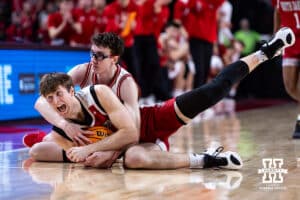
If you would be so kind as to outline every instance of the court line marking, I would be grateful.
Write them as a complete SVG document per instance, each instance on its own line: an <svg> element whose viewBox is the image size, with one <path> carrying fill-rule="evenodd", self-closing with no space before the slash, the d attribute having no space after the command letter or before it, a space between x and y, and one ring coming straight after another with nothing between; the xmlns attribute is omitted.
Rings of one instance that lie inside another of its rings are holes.
<svg viewBox="0 0 300 200"><path fill-rule="evenodd" d="M0 154L9 153L17 152L27 150L29 150L29 148L25 148L27 147L23 148L13 149L12 150L0 151Z"/></svg>

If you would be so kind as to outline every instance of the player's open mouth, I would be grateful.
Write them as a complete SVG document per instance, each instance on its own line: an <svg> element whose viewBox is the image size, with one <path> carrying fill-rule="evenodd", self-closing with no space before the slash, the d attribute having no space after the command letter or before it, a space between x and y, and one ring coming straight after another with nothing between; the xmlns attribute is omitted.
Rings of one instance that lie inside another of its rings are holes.
<svg viewBox="0 0 300 200"><path fill-rule="evenodd" d="M66 107L67 108L65 104L62 105L58 107L57 108L58 111L62 113L66 111Z"/></svg>

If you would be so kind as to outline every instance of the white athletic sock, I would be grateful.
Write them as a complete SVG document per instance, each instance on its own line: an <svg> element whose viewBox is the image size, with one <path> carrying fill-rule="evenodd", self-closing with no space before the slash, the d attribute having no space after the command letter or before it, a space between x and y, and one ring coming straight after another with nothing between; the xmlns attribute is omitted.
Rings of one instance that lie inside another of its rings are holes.
<svg viewBox="0 0 300 200"><path fill-rule="evenodd" d="M203 157L204 159L204 155L194 153L190 153L189 155L190 161L190 168L203 168L204 162Z"/></svg>
<svg viewBox="0 0 300 200"><path fill-rule="evenodd" d="M264 62L264 61L268 60L268 57L264 54L265 53L260 50L259 50L254 53L257 57L258 58L260 63Z"/></svg>
<svg viewBox="0 0 300 200"><path fill-rule="evenodd" d="M297 121L300 121L300 114L298 114L297 117Z"/></svg>
<svg viewBox="0 0 300 200"><path fill-rule="evenodd" d="M229 93L230 98L231 97L235 97L236 93L236 89L235 88L231 88L230 92Z"/></svg>
<svg viewBox="0 0 300 200"><path fill-rule="evenodd" d="M174 89L172 93L173 97L176 97L184 93L182 89Z"/></svg>

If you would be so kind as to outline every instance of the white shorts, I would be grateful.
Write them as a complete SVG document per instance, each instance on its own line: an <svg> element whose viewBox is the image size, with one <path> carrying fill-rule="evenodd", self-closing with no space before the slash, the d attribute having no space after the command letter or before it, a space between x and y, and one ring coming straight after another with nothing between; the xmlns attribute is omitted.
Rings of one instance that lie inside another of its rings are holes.
<svg viewBox="0 0 300 200"><path fill-rule="evenodd" d="M296 58L283 58L282 63L282 67L294 66L299 67L300 67L300 59Z"/></svg>

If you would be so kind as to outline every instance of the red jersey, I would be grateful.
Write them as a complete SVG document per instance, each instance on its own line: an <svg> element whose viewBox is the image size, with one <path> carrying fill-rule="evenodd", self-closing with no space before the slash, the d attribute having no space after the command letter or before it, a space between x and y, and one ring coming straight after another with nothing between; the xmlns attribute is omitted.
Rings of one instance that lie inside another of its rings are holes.
<svg viewBox="0 0 300 200"><path fill-rule="evenodd" d="M128 5L127 7L123 7L117 2L119 1L115 1L110 4L106 6L103 12L103 15L107 21L107 23L105 29L106 32L113 32L121 36L124 41L126 47L131 47L134 43L132 26L135 20L136 16L137 5L132 1L134 0L130 0Z"/></svg>
<svg viewBox="0 0 300 200"><path fill-rule="evenodd" d="M180 21L187 31L188 33L192 32L193 29L198 29L198 28L193 26L193 21L195 21L195 16L190 14L190 9L187 4L187 1L183 0L177 0L174 6L174 19Z"/></svg>
<svg viewBox="0 0 300 200"><path fill-rule="evenodd" d="M154 35L155 33L155 28L154 30L155 24L154 16L156 16L156 14L154 11L154 4L156 0L146 0L142 5L138 5L137 8L136 24L135 33L137 35Z"/></svg>
<svg viewBox="0 0 300 200"><path fill-rule="evenodd" d="M296 37L296 41L294 45L293 46L286 49L285 48L284 54L284 58L295 58L299 59L300 57L300 0L272 0L273 5L277 10L280 17L280 27L290 27L293 31L294 32Z"/></svg>
<svg viewBox="0 0 300 200"><path fill-rule="evenodd" d="M175 19L179 19L184 18L183 24L189 33L189 37L192 37L201 39L212 43L217 40L217 11L224 1L225 0L191 0L187 1L181 0L181 3L177 3L180 5L175 5L176 10L174 13Z"/></svg>
<svg viewBox="0 0 300 200"><path fill-rule="evenodd" d="M63 30L56 38L57 39L63 39L65 44L69 44L69 42L73 39L75 35L75 31L72 27L71 24L67 23ZM57 12L53 13L48 16L48 29L51 27L55 27L57 28L63 21L63 19L61 13ZM76 13L72 13L73 19L76 23L78 19L76 16Z"/></svg>
<svg viewBox="0 0 300 200"><path fill-rule="evenodd" d="M300 35L300 0L276 0L272 0L272 2L275 8L277 9L280 16L280 19L281 27L289 27L292 29L296 36L299 35Z"/></svg>
<svg viewBox="0 0 300 200"><path fill-rule="evenodd" d="M91 41L91 37L93 36L96 31L98 25L97 22L98 13L97 12L95 9L93 9L86 11L83 9L76 9L74 12L78 19L78 20L82 27L82 33L80 34L76 34L76 37L74 38L75 42L81 44L86 45L90 45Z"/></svg>
<svg viewBox="0 0 300 200"><path fill-rule="evenodd" d="M167 6L162 6L161 12L156 14L155 17L155 27L154 25L155 31L155 36L157 40L164 27L167 22L170 15L169 7Z"/></svg>
<svg viewBox="0 0 300 200"><path fill-rule="evenodd" d="M139 142L144 143L155 143L159 145L163 150L169 150L169 145L168 138L183 125L177 118L175 111L174 104L175 98L170 100L153 106L143 107L140 108L141 119L140 138ZM90 86L83 89L76 93L76 97L80 102L82 106L83 111L85 115L85 122L81 125L86 125L87 127L100 126L104 126L115 132L116 129L110 120L107 114L98 100L93 86ZM53 130L60 134L67 139L72 140L60 129L54 126Z"/></svg>

